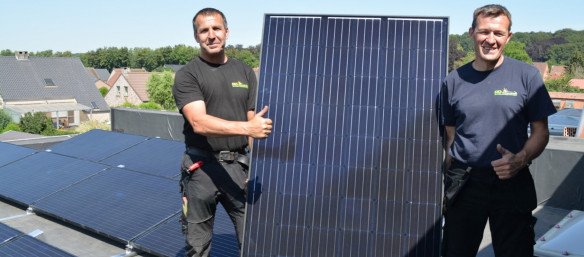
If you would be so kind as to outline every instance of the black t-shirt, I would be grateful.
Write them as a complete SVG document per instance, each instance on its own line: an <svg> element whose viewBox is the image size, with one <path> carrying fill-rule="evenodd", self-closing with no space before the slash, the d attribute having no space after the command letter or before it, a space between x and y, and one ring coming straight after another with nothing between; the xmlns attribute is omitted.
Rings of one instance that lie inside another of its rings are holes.
<svg viewBox="0 0 584 257"><path fill-rule="evenodd" d="M183 107L189 103L200 100L205 102L207 114L212 116L231 121L247 121L247 111L255 110L255 102L257 90L257 80L253 71L249 66L237 60L229 58L225 64L212 64L206 62L197 56L176 73L173 93L176 104L181 113ZM247 146L247 136L228 136L208 137L194 133L191 125L185 117L183 131L185 142L188 147L194 147L210 151L237 150Z"/></svg>

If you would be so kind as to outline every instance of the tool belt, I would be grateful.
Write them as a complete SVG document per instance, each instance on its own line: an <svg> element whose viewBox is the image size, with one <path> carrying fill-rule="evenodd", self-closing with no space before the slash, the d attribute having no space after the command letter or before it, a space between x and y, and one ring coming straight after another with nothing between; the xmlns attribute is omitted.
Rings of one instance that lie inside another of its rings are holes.
<svg viewBox="0 0 584 257"><path fill-rule="evenodd" d="M239 150L229 151L208 151L201 149L193 147L187 147L186 153L190 154L204 157L211 160L215 160L230 163L235 161L243 165L247 170L249 167L249 158L247 154L247 149L243 148Z"/></svg>
<svg viewBox="0 0 584 257"><path fill-rule="evenodd" d="M470 166L460 163L453 159L450 169L446 170L444 176L444 186L443 209L443 213L446 213L447 209L453 204L456 197L461 191L468 180L470 176L472 169Z"/></svg>

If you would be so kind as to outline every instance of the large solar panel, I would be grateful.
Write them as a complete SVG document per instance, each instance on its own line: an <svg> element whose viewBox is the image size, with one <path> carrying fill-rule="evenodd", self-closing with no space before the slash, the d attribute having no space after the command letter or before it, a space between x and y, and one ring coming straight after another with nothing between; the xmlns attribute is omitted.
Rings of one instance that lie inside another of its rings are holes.
<svg viewBox="0 0 584 257"><path fill-rule="evenodd" d="M180 195L178 191L177 181L141 173L115 168L111 168L38 201L32 206L35 211L45 213L90 230L120 241L129 241L143 232L178 212L180 208Z"/></svg>
<svg viewBox="0 0 584 257"><path fill-rule="evenodd" d="M95 129L81 134L61 143L52 146L49 150L53 152L73 157L94 161L99 161L120 152L137 144L147 139L146 137L121 133L107 131Z"/></svg>
<svg viewBox="0 0 584 257"><path fill-rule="evenodd" d="M22 234L21 232L6 225L2 223L0 223L0 245L4 243L8 240L18 236Z"/></svg>
<svg viewBox="0 0 584 257"><path fill-rule="evenodd" d="M142 142L132 147L105 159L99 162L115 166L121 166L126 169L138 171L169 178L177 178L180 174L180 163L185 147L183 142L182 142L154 138Z"/></svg>
<svg viewBox="0 0 584 257"><path fill-rule="evenodd" d="M134 246L138 249L159 256L184 256L185 239L181 232L177 216L180 209L180 194L177 179L179 175L180 160L184 151L184 143L99 130L93 130L56 145L47 151L37 152L31 149L0 143L4 163L0 168L0 197L19 204L32 207L37 213L49 215L88 230ZM237 241L232 223L222 207L218 206L213 242L212 256L237 256ZM8 232L0 230L0 237L12 237Z"/></svg>
<svg viewBox="0 0 584 257"><path fill-rule="evenodd" d="M18 237L5 244L0 244L0 256L21 257L73 257L74 255L68 253L62 250L45 243L27 235L22 236Z"/></svg>
<svg viewBox="0 0 584 257"><path fill-rule="evenodd" d="M0 167L0 197L25 205L30 205L35 201L56 192L97 173L107 168L107 166L92 162L45 152L41 152Z"/></svg>
<svg viewBox="0 0 584 257"><path fill-rule="evenodd" d="M0 143L0 167L8 163L27 156L32 154L36 152L35 150L29 148L18 146L12 144L1 142Z"/></svg>
<svg viewBox="0 0 584 257"><path fill-rule="evenodd" d="M185 238L181 231L181 227L179 220L180 212L177 213L149 231L147 231L131 242L132 246L146 252L163 256L185 256L186 252L184 248L185 246Z"/></svg>
<svg viewBox="0 0 584 257"><path fill-rule="evenodd" d="M251 176L255 179L246 215L246 228L243 251L245 256L439 256L441 205L441 149L434 114L434 100L446 71L448 19L436 17L375 17L288 15L265 15L257 107L270 106L269 117L274 120L274 130L269 139L255 141L252 162Z"/></svg>
<svg viewBox="0 0 584 257"><path fill-rule="evenodd" d="M74 256L27 235L2 223L0 223L0 256L21 257L47 257Z"/></svg>
<svg viewBox="0 0 584 257"><path fill-rule="evenodd" d="M178 213L150 231L146 232L137 239L132 241L135 248L151 253L163 256L185 256L185 238L181 231L180 225L178 221L180 213ZM216 257L239 257L238 252L237 239L235 233L233 224L222 206L218 204L215 220L213 235L211 256Z"/></svg>

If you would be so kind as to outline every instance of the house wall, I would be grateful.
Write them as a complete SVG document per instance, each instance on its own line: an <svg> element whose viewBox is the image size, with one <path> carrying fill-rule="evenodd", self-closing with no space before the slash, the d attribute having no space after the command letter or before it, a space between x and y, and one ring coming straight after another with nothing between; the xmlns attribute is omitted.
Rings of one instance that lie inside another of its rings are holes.
<svg viewBox="0 0 584 257"><path fill-rule="evenodd" d="M111 107L115 107L123 105L126 102L136 105L143 103L128 82L124 76L120 76L116 82L112 86L105 98L106 103ZM127 89L127 94L126 91L126 87Z"/></svg>
<svg viewBox="0 0 584 257"><path fill-rule="evenodd" d="M87 112L83 111L85 112L80 112L80 118L82 122L88 121L90 120L97 121L103 123L108 123L111 121L110 116L110 111L104 112L94 112L96 111L91 112Z"/></svg>

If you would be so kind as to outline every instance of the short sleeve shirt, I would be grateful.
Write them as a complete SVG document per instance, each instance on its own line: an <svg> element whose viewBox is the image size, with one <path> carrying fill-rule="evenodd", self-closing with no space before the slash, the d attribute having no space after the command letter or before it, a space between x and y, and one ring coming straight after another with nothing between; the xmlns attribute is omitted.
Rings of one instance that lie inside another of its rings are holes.
<svg viewBox="0 0 584 257"><path fill-rule="evenodd" d="M475 167L491 167L491 161L501 158L495 146L499 144L514 153L520 152L528 138L527 128L530 122L541 120L556 112L555 108L545 87L539 71L533 66L505 56L503 63L493 70L483 72L475 70L469 63L450 73L443 82L441 93L440 120L442 125L455 127L454 143L449 151L452 156L459 161Z"/></svg>
<svg viewBox="0 0 584 257"><path fill-rule="evenodd" d="M229 58L226 63L217 65L206 62L197 56L176 73L173 93L176 104L181 113L184 106L195 101L204 101L208 115L231 121L247 121L247 112L255 109L255 102L257 90L257 80L253 71L249 66L235 59ZM194 147L209 151L238 150L246 146L248 141L246 136L235 136L207 137L195 133L190 123L185 119L183 130L187 147Z"/></svg>

